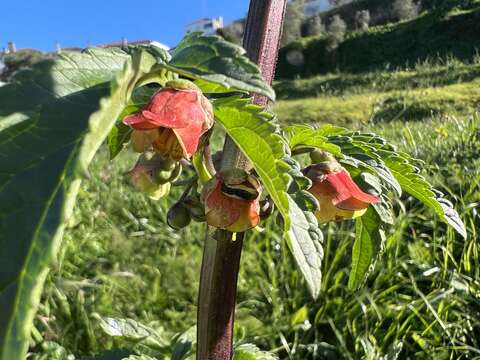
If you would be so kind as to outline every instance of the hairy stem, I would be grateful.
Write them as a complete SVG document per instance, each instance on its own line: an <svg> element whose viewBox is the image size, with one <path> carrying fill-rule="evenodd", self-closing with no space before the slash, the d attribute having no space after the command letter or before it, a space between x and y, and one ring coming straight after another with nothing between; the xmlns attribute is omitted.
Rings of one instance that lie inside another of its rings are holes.
<svg viewBox="0 0 480 360"><path fill-rule="evenodd" d="M209 229L207 233L201 270L198 309L197 338L197 360L230 360L232 356L233 327L238 273L244 233L233 234L226 231ZM244 38L244 46L250 59L259 65L263 78L267 83L271 84L274 75L286 4L287 0L251 0ZM221 168L223 170L237 169L250 170L251 166L231 138L227 136L224 145ZM255 95L254 100L256 104L266 106L268 102L267 98Z"/></svg>

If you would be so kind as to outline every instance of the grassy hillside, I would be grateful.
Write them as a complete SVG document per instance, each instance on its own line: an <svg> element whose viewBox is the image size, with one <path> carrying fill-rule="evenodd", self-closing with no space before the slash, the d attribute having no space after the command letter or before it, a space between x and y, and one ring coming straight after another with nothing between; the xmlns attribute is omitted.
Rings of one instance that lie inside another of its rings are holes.
<svg viewBox="0 0 480 360"><path fill-rule="evenodd" d="M308 77L314 75L338 71L355 73L383 69L406 68L433 56L445 60L452 56L463 61L471 61L478 53L480 45L480 0L470 0L465 6L461 1L457 7L428 12L413 20L399 23L370 28L367 32L359 32L349 33L344 42L334 51L327 51L327 40L325 36L314 38L306 38L291 44L281 50L277 73L278 78ZM305 60L302 65L292 65L287 61L286 54L293 50L301 51Z"/></svg>
<svg viewBox="0 0 480 360"><path fill-rule="evenodd" d="M470 114L480 108L480 58L476 57L474 64L465 64L453 59L442 65L436 65L430 61L420 63L413 69L406 71L380 71L362 74L332 74L305 79L278 81L275 86L280 101L276 104L275 110L281 120L287 123L307 121L311 123L328 122L333 121L355 126L367 123L389 122L397 119L418 121L443 116L462 116Z"/></svg>

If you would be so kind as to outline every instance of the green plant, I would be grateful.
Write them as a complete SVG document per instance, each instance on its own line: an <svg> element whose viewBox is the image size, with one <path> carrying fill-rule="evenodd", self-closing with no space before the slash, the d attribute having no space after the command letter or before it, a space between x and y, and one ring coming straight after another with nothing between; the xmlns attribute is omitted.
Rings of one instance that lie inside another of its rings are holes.
<svg viewBox="0 0 480 360"><path fill-rule="evenodd" d="M0 329L0 356L10 359L21 359L26 351L32 321L49 264L56 253L83 176L88 176L88 165L106 138L113 159L128 141L143 157L132 173L135 186L155 199L164 196L171 185L184 186L185 191L173 208L176 228L189 222L176 216L203 220L201 209L210 226L209 211L218 207L225 216L215 223L217 230L209 229L206 238L199 299L197 343L197 359L227 359L232 357L232 334L236 284L243 232L258 224L259 218L269 215L263 205L260 213L263 186L265 204L274 205L288 245L313 297L319 296L323 237L317 222L324 210L309 190L330 175L334 191L328 194L328 201L343 214L334 218L356 217L357 229L353 252L349 288L357 288L362 284L370 266L378 254L376 247L384 241L385 228L392 224L392 200L404 190L435 211L440 218L466 238L466 229L452 205L419 174L421 163L374 134L355 132L329 125L316 129L303 125L280 129L273 114L264 110L268 98L274 100L274 92L262 78L259 69L243 55L243 50L218 38L189 34L170 54L153 46L135 46L122 49L92 49L82 53L66 53L51 61L39 63L31 70L19 73L12 83L0 89L2 171L0 181L1 239L7 249L0 259L5 269L0 276L1 322L6 325ZM253 1L246 39L250 55L258 57L263 76L271 83L277 51L255 46L261 40L253 36L259 28L270 29L271 42L278 44L282 15ZM121 336L142 346L133 349L132 359L160 358L166 346L155 330L127 319L108 319L102 328L112 336ZM209 152L209 138L214 116L216 124L228 134L219 167ZM311 178L294 157L309 154L321 171ZM235 358L272 358L253 347L238 346ZM183 360L190 350L188 338L180 337L169 354ZM229 198L238 200L248 211L236 214L240 207L232 207ZM179 180L180 167L185 167L186 181ZM205 190L212 183L216 184L213 192ZM87 334L88 341L94 341L92 334ZM252 53L251 47L261 52ZM183 213L178 214L178 203Z"/></svg>

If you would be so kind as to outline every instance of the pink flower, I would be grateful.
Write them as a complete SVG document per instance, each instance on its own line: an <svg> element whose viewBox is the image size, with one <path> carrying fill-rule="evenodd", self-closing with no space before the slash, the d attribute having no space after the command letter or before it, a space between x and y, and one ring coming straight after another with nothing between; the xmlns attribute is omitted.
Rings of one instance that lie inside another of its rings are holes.
<svg viewBox="0 0 480 360"><path fill-rule="evenodd" d="M304 169L304 174L312 180L312 186L308 191L313 194L319 202L320 206L319 210L315 213L319 223L325 223L331 221L337 221L347 219L352 219L363 215L366 211L369 205L380 201L379 197L363 192L353 180L347 170L335 161L316 164Z"/></svg>
<svg viewBox="0 0 480 360"><path fill-rule="evenodd" d="M143 150L151 146L163 156L178 160L183 156L190 158L197 150L201 136L213 126L213 109L211 103L193 83L186 81L175 81L169 83L153 95L149 104L142 110L123 119L124 123L133 127L132 142L136 151Z"/></svg>
<svg viewBox="0 0 480 360"><path fill-rule="evenodd" d="M257 179L251 176L247 176L244 180L237 183L227 185L221 177L218 175L205 186L203 193L203 197L205 208L206 221L211 226L233 232L242 232L255 227L260 223L260 202L261 186Z"/></svg>

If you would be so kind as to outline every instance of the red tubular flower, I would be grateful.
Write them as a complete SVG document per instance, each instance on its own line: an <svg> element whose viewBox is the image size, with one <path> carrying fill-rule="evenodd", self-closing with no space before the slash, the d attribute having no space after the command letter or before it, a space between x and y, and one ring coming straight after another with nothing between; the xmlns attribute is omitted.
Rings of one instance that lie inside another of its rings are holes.
<svg viewBox="0 0 480 360"><path fill-rule="evenodd" d="M347 170L336 161L316 164L304 169L305 175L311 179L313 184L309 191L316 197L320 205L320 209L315 214L320 224L332 221L337 221L347 219L352 219L363 215L366 211L369 205L380 201L379 197L363 192L353 180Z"/></svg>
<svg viewBox="0 0 480 360"><path fill-rule="evenodd" d="M202 195L205 207L205 214L207 223L214 227L234 232L242 232L255 227L260 223L260 202L261 186L257 179L251 176L247 176L243 179L234 183L226 184L221 176L217 174L205 187Z"/></svg>
<svg viewBox="0 0 480 360"><path fill-rule="evenodd" d="M192 82L178 80L171 82L154 94L146 108L123 119L124 123L133 127L132 142L136 151L151 147L164 156L177 160L183 156L190 158L197 150L201 136L213 126L213 108L209 101Z"/></svg>

